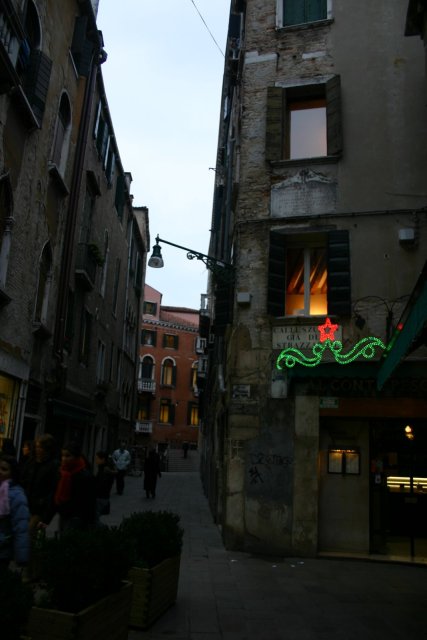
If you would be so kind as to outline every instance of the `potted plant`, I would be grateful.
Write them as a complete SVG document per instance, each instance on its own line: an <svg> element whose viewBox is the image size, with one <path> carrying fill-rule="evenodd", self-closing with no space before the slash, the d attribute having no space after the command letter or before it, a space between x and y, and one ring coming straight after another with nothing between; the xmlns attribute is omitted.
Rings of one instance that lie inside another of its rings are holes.
<svg viewBox="0 0 427 640"><path fill-rule="evenodd" d="M23 637L23 633L25 632L33 600L33 593L31 587L23 583L20 575L16 572L11 570L7 570L1 574L0 581L0 608L1 636L2 640L18 640Z"/></svg>
<svg viewBox="0 0 427 640"><path fill-rule="evenodd" d="M132 590L132 583L125 581L131 563L127 543L117 528L102 527L90 530L70 530L55 538L46 538L43 544L40 578L35 600L37 604L31 610L28 627L28 634L32 640L43 640L72 638L77 640L123 640L127 640Z"/></svg>
<svg viewBox="0 0 427 640"><path fill-rule="evenodd" d="M180 526L180 515L167 511L144 511L135 513L123 519L120 529L124 537L128 542L132 558L132 566L128 574L128 578L133 584L133 591L130 621L130 626L142 629L146 629L176 601L178 586L180 564L183 536L183 530Z"/></svg>

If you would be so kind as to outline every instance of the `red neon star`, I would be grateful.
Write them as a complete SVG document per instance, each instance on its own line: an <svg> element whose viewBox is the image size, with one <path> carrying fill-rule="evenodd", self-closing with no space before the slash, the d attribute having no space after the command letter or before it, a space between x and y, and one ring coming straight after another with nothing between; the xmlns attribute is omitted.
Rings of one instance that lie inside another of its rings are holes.
<svg viewBox="0 0 427 640"><path fill-rule="evenodd" d="M332 324L329 318L326 318L325 324L317 326L320 333L320 342L324 342L328 339L333 342L335 338L334 334L338 329L338 324Z"/></svg>

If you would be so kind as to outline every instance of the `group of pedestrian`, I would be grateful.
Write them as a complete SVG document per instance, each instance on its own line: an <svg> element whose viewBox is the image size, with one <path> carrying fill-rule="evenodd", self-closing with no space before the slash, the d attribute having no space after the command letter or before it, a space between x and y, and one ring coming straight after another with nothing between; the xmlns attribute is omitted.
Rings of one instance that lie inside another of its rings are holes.
<svg viewBox="0 0 427 640"><path fill-rule="evenodd" d="M124 476L128 467L126 460L129 455L123 441L111 456L101 450L96 453L96 471L83 454L78 442L70 442L62 446L59 459L55 439L49 434L43 434L32 441L23 443L21 455L18 462L15 448L11 440L3 439L0 454L0 571L8 567L12 559L23 569L23 578L29 581L34 578L31 552L37 538L44 532L57 514L60 534L69 529L86 529L102 525L100 517L110 512L110 493L115 481L118 495L122 495L124 488Z"/></svg>
<svg viewBox="0 0 427 640"><path fill-rule="evenodd" d="M59 459L55 440L51 434L42 434L32 442L27 441L23 443L21 454L18 462L15 448L11 440L3 439L0 455L0 572L9 566L11 559L23 569L24 580L30 581L36 577L34 567L32 550L38 537L45 535L46 529L57 514L59 522L59 534L71 529L85 529L102 525L101 517L110 513L110 494L115 482L117 495L124 495L125 477L131 462L131 457L123 440L110 456L104 450L97 451L95 460L96 472L84 455L78 442L73 441L63 445ZM144 462L144 489L147 498L155 498L157 481L161 474L160 458L155 449L151 447Z"/></svg>

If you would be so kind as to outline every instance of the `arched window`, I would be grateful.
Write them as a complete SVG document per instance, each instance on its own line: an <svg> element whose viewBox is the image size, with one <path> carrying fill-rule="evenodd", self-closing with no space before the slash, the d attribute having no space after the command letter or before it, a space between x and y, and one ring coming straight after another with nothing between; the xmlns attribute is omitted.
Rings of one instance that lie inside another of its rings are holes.
<svg viewBox="0 0 427 640"><path fill-rule="evenodd" d="M154 369L155 365L152 357L147 355L143 357L140 363L140 379L147 379L152 380L154 377Z"/></svg>
<svg viewBox="0 0 427 640"><path fill-rule="evenodd" d="M47 316L49 295L52 276L52 253L50 244L48 241L43 249L39 265L39 275L35 311L34 318L35 322L45 325L47 324Z"/></svg>
<svg viewBox="0 0 427 640"><path fill-rule="evenodd" d="M52 154L52 161L56 166L61 174L64 174L68 153L71 129L71 107L69 99L66 93L64 91L61 96L57 119Z"/></svg>
<svg viewBox="0 0 427 640"><path fill-rule="evenodd" d="M161 380L161 384L165 386L175 386L176 382L176 368L174 360L170 358L166 358L163 362L162 365Z"/></svg>

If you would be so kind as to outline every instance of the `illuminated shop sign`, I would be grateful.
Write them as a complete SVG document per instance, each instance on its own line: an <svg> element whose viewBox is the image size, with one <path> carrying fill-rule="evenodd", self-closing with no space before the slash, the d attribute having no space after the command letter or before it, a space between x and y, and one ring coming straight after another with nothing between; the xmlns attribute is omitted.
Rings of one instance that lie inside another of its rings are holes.
<svg viewBox="0 0 427 640"><path fill-rule="evenodd" d="M367 337L363 338L347 353L342 353L343 347L341 340L335 340L335 334L339 328L338 324L333 324L328 317L324 324L317 327L320 335L319 342L315 343L312 348L312 357L307 356L299 349L292 347L284 349L277 358L276 367L281 371L284 367L291 368L298 364L308 367L314 367L320 364L322 360L324 352L329 351L333 356L336 362L343 365L348 364L360 357L370 361L376 354L377 349L387 350L386 346L379 338L373 337Z"/></svg>

